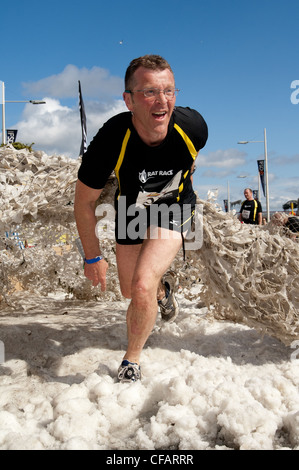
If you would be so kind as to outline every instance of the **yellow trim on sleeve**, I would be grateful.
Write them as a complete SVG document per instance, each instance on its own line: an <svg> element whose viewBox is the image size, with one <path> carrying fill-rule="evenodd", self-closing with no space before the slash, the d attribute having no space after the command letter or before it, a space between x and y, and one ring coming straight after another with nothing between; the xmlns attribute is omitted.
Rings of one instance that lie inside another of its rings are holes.
<svg viewBox="0 0 299 470"><path fill-rule="evenodd" d="M192 142L185 132L182 130L180 126L178 126L175 122L174 127L179 133L182 137L185 142L190 153L194 161L196 158L198 153L195 148Z"/></svg>
<svg viewBox="0 0 299 470"><path fill-rule="evenodd" d="M258 204L256 200L254 198L254 210L253 217L253 221L255 221L256 217L257 207L258 209Z"/></svg>
<svg viewBox="0 0 299 470"><path fill-rule="evenodd" d="M130 129L127 129L127 131L124 138L118 160L114 170L118 181L119 191L118 198L120 197L121 193L121 188L120 183L119 172L121 165L122 165L126 149L131 133Z"/></svg>

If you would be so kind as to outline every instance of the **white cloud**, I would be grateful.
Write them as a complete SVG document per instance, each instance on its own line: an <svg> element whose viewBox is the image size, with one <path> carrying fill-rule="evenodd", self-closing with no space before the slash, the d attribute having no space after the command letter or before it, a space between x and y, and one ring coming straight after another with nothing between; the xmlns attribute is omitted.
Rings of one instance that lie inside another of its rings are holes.
<svg viewBox="0 0 299 470"><path fill-rule="evenodd" d="M61 73L47 77L35 82L22 83L27 95L28 93L37 96L45 95L56 98L73 98L78 96L78 79L81 83L83 97L89 97L114 96L121 95L124 89L124 83L122 78L110 75L108 70L95 66L90 69L84 68L80 69L74 65L68 64Z"/></svg>
<svg viewBox="0 0 299 470"><path fill-rule="evenodd" d="M297 165L299 162L299 155L297 152L297 154L289 156L286 155L276 156L273 158L271 158L271 163L273 164L287 166L291 167L291 165Z"/></svg>
<svg viewBox="0 0 299 470"><path fill-rule="evenodd" d="M81 143L81 128L78 101L78 81L80 79L87 121L87 135L89 143L102 125L112 116L127 109L121 97L123 89L123 79L110 75L108 70L98 67L80 69L73 65L67 65L61 73L47 77L35 82L23 83L26 93L36 98L41 97L47 104L35 106L27 104L24 109L22 118L15 126L18 131L18 140L24 143L30 144L34 142L36 150L42 150L48 154L63 154L77 159ZM60 103L63 98L67 105Z"/></svg>
<svg viewBox="0 0 299 470"><path fill-rule="evenodd" d="M28 144L35 143L34 149L38 150L42 150L48 154L63 154L77 159L79 153L81 141L81 130L80 117L78 105L72 108L62 105L59 100L48 97L44 97L45 105L32 106L30 103L26 105L23 113L22 120L15 125L18 130L18 136L17 140ZM101 126L106 121L112 116L118 113L126 110L125 103L121 100L116 100L108 104L108 103L91 102L85 101L85 108L87 119L87 128L88 142L91 140Z"/></svg>
<svg viewBox="0 0 299 470"><path fill-rule="evenodd" d="M247 154L236 149L232 148L231 149L221 150L221 149L214 152L210 152L206 155L200 153L196 161L196 165L201 168L204 167L209 167L224 168L227 170L237 167L246 163L245 157Z"/></svg>

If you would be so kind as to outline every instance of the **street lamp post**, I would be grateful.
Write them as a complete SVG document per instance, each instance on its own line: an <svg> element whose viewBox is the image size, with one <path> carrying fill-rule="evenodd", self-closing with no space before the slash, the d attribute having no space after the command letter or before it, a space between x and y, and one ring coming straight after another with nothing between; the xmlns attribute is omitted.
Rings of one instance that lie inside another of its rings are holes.
<svg viewBox="0 0 299 470"><path fill-rule="evenodd" d="M230 192L229 181L227 181L227 202L228 212L230 212Z"/></svg>
<svg viewBox="0 0 299 470"><path fill-rule="evenodd" d="M264 140L262 141L239 141L238 144L258 143L264 143L264 153L265 165L265 169L266 197L266 204L267 218L267 222L271 221L270 220L270 216L269 197L269 193L268 174L268 168L267 149L267 145L266 130L264 127Z"/></svg>
<svg viewBox="0 0 299 470"><path fill-rule="evenodd" d="M6 145L6 135L5 116L5 103L30 103L36 105L40 104L44 104L46 103L45 101L35 100L15 101L6 101L5 98L5 89L4 82L2 82L2 144Z"/></svg>

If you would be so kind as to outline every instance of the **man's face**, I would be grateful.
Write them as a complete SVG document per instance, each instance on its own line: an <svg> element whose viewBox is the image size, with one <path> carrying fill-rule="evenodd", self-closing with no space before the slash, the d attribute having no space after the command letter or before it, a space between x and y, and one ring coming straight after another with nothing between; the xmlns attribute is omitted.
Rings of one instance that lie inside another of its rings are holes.
<svg viewBox="0 0 299 470"><path fill-rule="evenodd" d="M252 194L250 190L246 189L244 192L244 195L247 200L252 198Z"/></svg>
<svg viewBox="0 0 299 470"><path fill-rule="evenodd" d="M134 85L132 89L133 93L124 93L124 99L128 108L133 114L133 123L140 137L148 144L153 145L160 143L166 137L169 123L175 104L176 99L175 96L169 100L167 99L162 91L169 88L175 88L175 84L174 77L170 70L166 69L162 71L155 71L149 70L143 67L139 67L134 74ZM142 92L136 91L145 89L157 89L162 92L152 98L146 98Z"/></svg>

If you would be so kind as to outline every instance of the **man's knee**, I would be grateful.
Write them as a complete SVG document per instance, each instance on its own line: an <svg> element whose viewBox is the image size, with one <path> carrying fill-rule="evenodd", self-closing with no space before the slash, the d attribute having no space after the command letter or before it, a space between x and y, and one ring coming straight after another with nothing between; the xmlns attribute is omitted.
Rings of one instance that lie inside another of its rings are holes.
<svg viewBox="0 0 299 470"><path fill-rule="evenodd" d="M131 299L132 297L131 286L129 289L126 285L126 287L121 287L121 292L122 296L126 298L127 299Z"/></svg>
<svg viewBox="0 0 299 470"><path fill-rule="evenodd" d="M120 286L121 292L124 297L128 299L135 299L141 297L147 297L150 292L155 281L151 277L150 273L146 273L142 275L134 276L132 282L127 282L127 280L123 280L123 282L120 282Z"/></svg>
<svg viewBox="0 0 299 470"><path fill-rule="evenodd" d="M155 284L152 279L151 279L147 276L142 276L144 277L140 277L137 279L133 280L132 284L131 295L132 300L139 303L148 302L148 301L154 294L156 297L157 287Z"/></svg>

